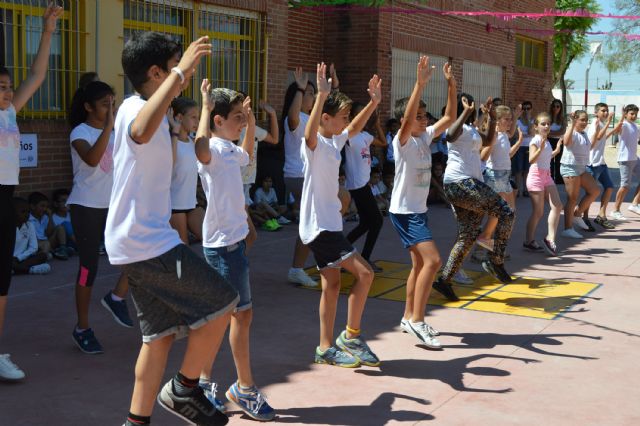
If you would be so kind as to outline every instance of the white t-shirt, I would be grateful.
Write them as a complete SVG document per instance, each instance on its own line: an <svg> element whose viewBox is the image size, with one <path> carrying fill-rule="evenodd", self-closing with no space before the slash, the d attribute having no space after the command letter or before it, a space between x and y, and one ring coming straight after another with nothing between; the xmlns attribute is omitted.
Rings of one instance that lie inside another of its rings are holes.
<svg viewBox="0 0 640 426"><path fill-rule="evenodd" d="M255 203L265 203L271 205L277 205L278 203L277 195L274 188L272 186L266 194L262 187L259 187L255 192Z"/></svg>
<svg viewBox="0 0 640 426"><path fill-rule="evenodd" d="M193 209L196 205L196 198L198 171L197 160L194 143L190 141L186 142L181 141L177 141L176 150L176 156L173 168L170 191L171 195L171 208L174 210L188 210Z"/></svg>
<svg viewBox="0 0 640 426"><path fill-rule="evenodd" d="M625 120L622 127L620 135L620 140L618 144L618 156L617 161L621 162L626 161L637 161L638 157L637 154L639 134L640 135L638 127L635 123L631 123Z"/></svg>
<svg viewBox="0 0 640 426"><path fill-rule="evenodd" d="M284 120L284 144L285 152L284 177L296 178L300 178L304 176L303 167L303 161L301 155L301 146L304 135L305 128L310 116L305 113L301 112L299 114L299 124L295 130L290 130L287 116Z"/></svg>
<svg viewBox="0 0 640 426"><path fill-rule="evenodd" d="M71 223L71 217L69 212L67 212L66 216L62 217L55 213L53 213L51 217L53 222L55 226L58 226L65 222L67 222Z"/></svg>
<svg viewBox="0 0 640 426"><path fill-rule="evenodd" d="M550 165L552 157L553 150L548 140L547 140L542 151L539 155L537 159L535 164L538 169L550 170ZM539 150L542 140L542 139L538 134L531 139L530 146L536 146Z"/></svg>
<svg viewBox="0 0 640 426"><path fill-rule="evenodd" d="M519 127L523 134L523 140L521 146L522 147L527 147L531 144L530 143L533 138L532 136L529 136L529 128L534 125L532 120L530 120L528 126L524 121L523 123L522 119L518 119L517 123L518 129Z"/></svg>
<svg viewBox="0 0 640 426"><path fill-rule="evenodd" d="M47 240L48 238L46 234L46 231L48 227L49 221L49 217L45 212L40 219L37 218L30 213L28 221L33 225L35 230L37 239L40 240Z"/></svg>
<svg viewBox="0 0 640 426"><path fill-rule="evenodd" d="M318 133L317 138L317 145L313 151L308 148L304 139L302 141L304 148L301 152L304 166L304 181L301 200L300 213L299 233L303 243L307 244L312 241L323 231L342 231L343 225L341 214L341 203L338 197L339 185L338 181L341 158L340 152L348 139L348 129L339 135L335 135L331 138L326 138Z"/></svg>
<svg viewBox="0 0 640 426"><path fill-rule="evenodd" d="M6 110L0 110L0 185L18 185L19 181L19 174L20 134L16 118L16 112L12 103Z"/></svg>
<svg viewBox="0 0 640 426"><path fill-rule="evenodd" d="M347 190L354 190L364 187L368 182L370 178L371 168L371 159L370 146L374 139L372 135L365 131L363 131L348 140L348 142L345 146L345 172L346 182L345 186Z"/></svg>
<svg viewBox="0 0 640 426"><path fill-rule="evenodd" d="M586 166L589 162L591 144L589 139L586 134L587 133L574 131L572 137L572 143L569 147L565 144L561 160L561 164L571 165Z"/></svg>
<svg viewBox="0 0 640 426"><path fill-rule="evenodd" d="M392 141L395 161L394 189L392 193L389 210L392 214L423 213L427 211L426 201L428 196L431 178L431 152L430 147L434 134L434 126L429 126L418 137L410 136L403 147L399 142L399 131Z"/></svg>
<svg viewBox="0 0 640 426"><path fill-rule="evenodd" d="M129 264L154 258L163 254L182 243L178 234L169 224L171 213L170 191L173 160L171 140L168 121L164 117L159 127L146 144L138 144L129 135L130 126L146 103L140 96L135 95L126 99L119 108L115 122L115 138L113 156L114 161L113 184L105 230L105 243L110 262L116 265Z"/></svg>
<svg viewBox="0 0 640 426"><path fill-rule="evenodd" d="M247 166L243 167L241 171L242 175L242 180L243 184L251 184L255 183L257 171L257 160L258 142L263 141L268 135L268 131L257 126L255 126L254 141L253 156ZM239 140L239 145L242 145L246 130L246 126L242 130Z"/></svg>
<svg viewBox="0 0 640 426"><path fill-rule="evenodd" d="M461 135L454 143L448 142L447 145L449 153L444 175L444 183L451 183L470 178L474 178L483 182L480 151L482 144L482 139L475 126L464 124Z"/></svg>
<svg viewBox="0 0 640 426"><path fill-rule="evenodd" d="M203 246L210 248L226 247L234 244L244 239L249 232L241 172L241 168L249 163L249 155L242 148L227 140L215 136L210 139L209 144L211 159L208 164L198 163L198 171L200 175L202 187L207 199L207 206L203 226Z"/></svg>
<svg viewBox="0 0 640 426"><path fill-rule="evenodd" d="M506 170L511 170L511 162L510 153L511 145L507 133L499 132L497 138L490 155L486 163L486 168L503 171Z"/></svg>
<svg viewBox="0 0 640 426"><path fill-rule="evenodd" d="M16 228L16 238L13 255L15 257L21 262L33 255L38 251L38 244L36 236L36 232L33 223L28 221Z"/></svg>
<svg viewBox="0 0 640 426"><path fill-rule="evenodd" d="M96 167L92 167L82 160L75 148L71 145L71 155L73 171L73 186L66 204L74 204L92 208L108 208L110 199L113 182L113 161L114 133L112 132L106 149L99 163ZM77 140L85 140L90 146L94 146L104 129L94 128L85 123L82 123L73 129L70 135L70 144Z"/></svg>
<svg viewBox="0 0 640 426"><path fill-rule="evenodd" d="M595 146L590 151L589 166L598 166L606 164L604 153L605 148L606 144L606 131L602 138L596 142ZM605 125L601 123L596 117L590 125L587 132L589 141L591 141L595 134Z"/></svg>

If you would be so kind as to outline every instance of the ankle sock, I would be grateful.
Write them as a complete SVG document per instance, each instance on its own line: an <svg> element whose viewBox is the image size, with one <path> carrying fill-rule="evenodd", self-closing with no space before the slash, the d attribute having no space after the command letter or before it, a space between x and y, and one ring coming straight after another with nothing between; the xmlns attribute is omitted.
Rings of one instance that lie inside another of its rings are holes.
<svg viewBox="0 0 640 426"><path fill-rule="evenodd" d="M116 295L112 292L110 293L112 301L119 302L120 302L124 299Z"/></svg>
<svg viewBox="0 0 640 426"><path fill-rule="evenodd" d="M198 385L199 379L191 379L186 377L179 372L178 372L172 381L174 393L178 396L184 397L185 396L189 396Z"/></svg>
<svg viewBox="0 0 640 426"><path fill-rule="evenodd" d="M151 423L151 417L149 416L140 416L133 414L130 411L127 417L127 426L130 425L141 426L150 425Z"/></svg>

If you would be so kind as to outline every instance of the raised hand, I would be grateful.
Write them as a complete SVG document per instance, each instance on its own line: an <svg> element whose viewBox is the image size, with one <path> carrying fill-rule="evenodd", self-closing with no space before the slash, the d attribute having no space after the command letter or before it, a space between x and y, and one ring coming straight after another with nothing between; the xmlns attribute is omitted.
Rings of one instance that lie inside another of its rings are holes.
<svg viewBox="0 0 640 426"><path fill-rule="evenodd" d="M432 76L435 70L435 66L430 66L429 61L429 56L420 56L420 58L417 67L417 80L420 85L426 85Z"/></svg>
<svg viewBox="0 0 640 426"><path fill-rule="evenodd" d="M108 128L112 128L114 127L115 117L114 98L113 94L108 96L109 102L109 106L107 114L105 118L105 122L104 126Z"/></svg>
<svg viewBox="0 0 640 426"><path fill-rule="evenodd" d="M179 132L181 127L181 121L177 119L174 115L174 112L172 108L169 108L166 115L169 123L170 129L170 133L174 134Z"/></svg>
<svg viewBox="0 0 640 426"><path fill-rule="evenodd" d="M319 93L326 95L330 93L331 89L331 81L330 77L327 81L326 74L326 64L323 62L317 65L317 77L316 75L317 83L317 88Z"/></svg>
<svg viewBox="0 0 640 426"><path fill-rule="evenodd" d="M615 115L616 114L612 113L608 115L606 123L607 123L607 126L611 123Z"/></svg>
<svg viewBox="0 0 640 426"><path fill-rule="evenodd" d="M443 73L445 77L446 80L449 81L453 79L455 82L454 74L453 76L452 69L452 65L448 62L446 62L443 66Z"/></svg>
<svg viewBox="0 0 640 426"><path fill-rule="evenodd" d="M196 67L204 55L211 55L212 47L208 36L203 36L192 42L183 54L178 66L179 69L183 72L185 79L185 84L194 73Z"/></svg>
<svg viewBox="0 0 640 426"><path fill-rule="evenodd" d="M308 82L308 74L305 72L303 72L302 67L296 67L294 74L295 81L299 89L305 90Z"/></svg>
<svg viewBox="0 0 640 426"><path fill-rule="evenodd" d="M475 109L475 104L473 101L470 105L468 102L468 99L464 97L463 97L461 101L465 110L466 113L470 113L474 111Z"/></svg>
<svg viewBox="0 0 640 426"><path fill-rule="evenodd" d="M517 121L522 115L523 110L522 105L523 104L519 104L515 107L514 112L514 120L516 120Z"/></svg>
<svg viewBox="0 0 640 426"><path fill-rule="evenodd" d="M259 107L263 110L268 114L276 114L276 112L274 108L270 104L263 100L262 99L259 103Z"/></svg>
<svg viewBox="0 0 640 426"><path fill-rule="evenodd" d="M338 79L334 64L332 62L330 65L330 76L332 84L332 88L335 89L339 88L339 79Z"/></svg>
<svg viewBox="0 0 640 426"><path fill-rule="evenodd" d="M212 97L211 96L211 85L208 79L204 78L202 81L200 89L201 94L202 98L203 106L207 111L213 111L215 105Z"/></svg>
<svg viewBox="0 0 640 426"><path fill-rule="evenodd" d="M368 83L368 87L367 91L369 94L371 101L376 105L380 103L381 99L381 80L375 73Z"/></svg>
<svg viewBox="0 0 640 426"><path fill-rule="evenodd" d="M243 111L247 119L247 122L249 126L255 125L256 122L255 117L252 111L251 106L251 99L248 95L244 100L242 105Z"/></svg>
<svg viewBox="0 0 640 426"><path fill-rule="evenodd" d="M63 15L63 7L57 5L55 1L50 1L43 15L43 26L44 32L52 33L55 31L58 18Z"/></svg>
<svg viewBox="0 0 640 426"><path fill-rule="evenodd" d="M517 128L518 134L518 142L521 142L523 140L524 136L524 135L521 129L520 128L520 127Z"/></svg>

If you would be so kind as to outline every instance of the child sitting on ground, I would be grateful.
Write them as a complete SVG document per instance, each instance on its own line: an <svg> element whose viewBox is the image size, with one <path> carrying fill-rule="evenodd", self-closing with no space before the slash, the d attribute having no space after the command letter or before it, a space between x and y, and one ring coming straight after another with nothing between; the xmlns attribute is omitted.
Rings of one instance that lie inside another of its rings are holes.
<svg viewBox="0 0 640 426"><path fill-rule="evenodd" d="M372 193L377 204L378 208L383 215L387 214L389 206L389 202L384 195L387 191L386 187L381 181L380 172L376 170L372 170L370 175L370 179L369 184L371 188Z"/></svg>
<svg viewBox="0 0 640 426"><path fill-rule="evenodd" d="M29 222L29 205L26 199L20 198L14 198L13 202L16 216L16 241L13 256L12 268L15 274L47 274L51 270L50 265L46 263L48 257L43 253L38 253L38 244L35 229L33 223Z"/></svg>
<svg viewBox="0 0 640 426"><path fill-rule="evenodd" d="M269 220L276 221L277 224L282 225L291 223L292 222L282 215L287 211L286 206L279 206L276 194L271 176L264 176L261 187L256 190L254 196L254 202L257 210L263 210L268 215Z"/></svg>
<svg viewBox="0 0 640 426"><path fill-rule="evenodd" d="M67 260L69 256L66 247L67 240L65 230L63 226L55 226L53 221L48 199L45 195L39 192L34 192L30 194L28 201L30 208L30 212L29 221L34 225L38 242L38 249L45 254L49 259L51 255L62 260Z"/></svg>
<svg viewBox="0 0 640 426"><path fill-rule="evenodd" d="M444 182L443 184L444 170L445 168L443 162L437 161L432 164L432 178L430 184L430 188L427 201L428 201L428 204L443 203L447 207L451 206L447 199L443 188Z"/></svg>
<svg viewBox="0 0 640 426"><path fill-rule="evenodd" d="M70 192L66 189L59 189L53 192L53 209L52 220L55 227L61 226L64 228L66 237L68 254L71 255L77 250L76 239L71 222L71 218L67 204L67 202Z"/></svg>

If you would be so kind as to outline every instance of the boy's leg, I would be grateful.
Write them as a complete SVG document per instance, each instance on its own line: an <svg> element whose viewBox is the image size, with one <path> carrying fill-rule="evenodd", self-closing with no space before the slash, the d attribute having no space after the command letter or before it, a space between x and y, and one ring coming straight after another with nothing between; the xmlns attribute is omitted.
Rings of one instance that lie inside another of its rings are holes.
<svg viewBox="0 0 640 426"><path fill-rule="evenodd" d="M229 335L229 339L238 378L238 383L244 387L249 387L254 385L250 362L250 326L252 321L253 311L252 308L237 312L232 315Z"/></svg>
<svg viewBox="0 0 640 426"><path fill-rule="evenodd" d="M423 266L423 258L415 251L410 248L409 251L412 263L412 268L407 279L406 288L406 293L405 310L403 315L403 319L409 320L413 318L415 293L416 285L416 280L420 273Z"/></svg>
<svg viewBox="0 0 640 426"><path fill-rule="evenodd" d="M373 271L368 263L357 251L341 263L341 266L354 275L355 281L351 289L348 300L347 338L357 337L357 334L353 334L349 329L360 330L362 316L371 285L374 277ZM335 304L334 306L334 319L335 317Z"/></svg>
<svg viewBox="0 0 640 426"><path fill-rule="evenodd" d="M168 356L174 337L170 335L142 345L135 367L135 382L130 407L130 413L140 416L151 416L156 399L164 373Z"/></svg>
<svg viewBox="0 0 640 426"><path fill-rule="evenodd" d="M67 242L66 232L63 225L59 225L54 228L53 234L49 237L49 241L52 249L55 249L62 246L66 246Z"/></svg>
<svg viewBox="0 0 640 426"><path fill-rule="evenodd" d="M419 257L422 261L423 266L420 271L416 279L415 288L415 295L413 305L413 310L411 319L413 323L424 322L426 306L431 290L433 282L438 271L442 264L437 247L433 241L423 241L410 248L413 257Z"/></svg>
<svg viewBox="0 0 640 426"><path fill-rule="evenodd" d="M16 273L22 273L24 274L29 273L31 266L38 265L47 262L47 256L43 253L36 253L28 258L22 261L23 262L14 261L13 268Z"/></svg>
<svg viewBox="0 0 640 426"><path fill-rule="evenodd" d="M321 351L325 351L333 345L333 336L338 297L340 290L340 269L327 267L320 271L322 291L320 299L319 311L320 323L320 342L319 347Z"/></svg>
<svg viewBox="0 0 640 426"><path fill-rule="evenodd" d="M112 291L113 294L118 297L124 299L126 298L129 288L128 278L125 273L121 273L115 287Z"/></svg>
<svg viewBox="0 0 640 426"><path fill-rule="evenodd" d="M198 241L202 241L202 228L205 214L205 210L200 206L196 206L196 207L187 213L187 219L188 227L189 231L193 234Z"/></svg>

